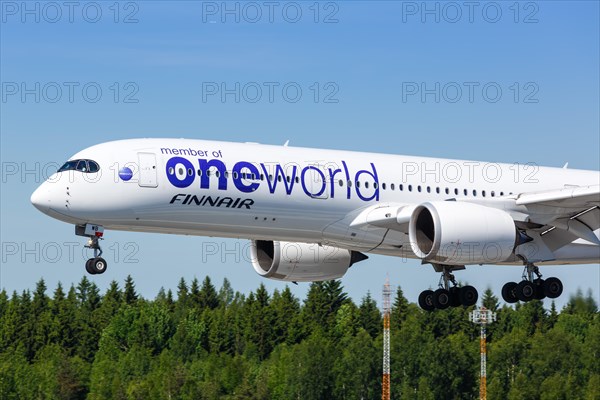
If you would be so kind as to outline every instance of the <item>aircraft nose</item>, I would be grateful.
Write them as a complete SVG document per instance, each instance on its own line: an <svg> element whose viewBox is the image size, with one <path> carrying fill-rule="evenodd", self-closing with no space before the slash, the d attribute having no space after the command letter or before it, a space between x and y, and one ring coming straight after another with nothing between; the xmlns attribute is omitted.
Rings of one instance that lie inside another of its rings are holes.
<svg viewBox="0 0 600 400"><path fill-rule="evenodd" d="M44 181L32 194L30 200L33 206L42 212L47 213L51 204L51 198L48 183Z"/></svg>

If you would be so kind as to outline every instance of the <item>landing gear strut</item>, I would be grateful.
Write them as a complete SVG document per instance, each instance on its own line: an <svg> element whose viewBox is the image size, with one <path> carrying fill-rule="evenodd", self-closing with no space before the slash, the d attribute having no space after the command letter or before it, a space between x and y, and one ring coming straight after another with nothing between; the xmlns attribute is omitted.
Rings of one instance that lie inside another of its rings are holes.
<svg viewBox="0 0 600 400"><path fill-rule="evenodd" d="M525 261L525 265L522 277L522 281L518 283L514 282L509 282L504 285L502 289L502 296L505 302L512 303L519 301L527 302L536 299L541 300L546 297L551 298L557 298L562 294L563 288L562 282L557 278L551 277L546 280L542 279L542 275L539 271L539 268L532 263Z"/></svg>
<svg viewBox="0 0 600 400"><path fill-rule="evenodd" d="M94 275L97 274L101 274L105 272L107 267L107 262L101 257L102 253L102 250L99 244L99 240L101 240L103 235L103 227L98 225L86 224L84 225L76 225L76 235L81 236L89 237L88 243L84 246L93 250L94 252L94 257L87 260L85 266L86 271L90 274Z"/></svg>
<svg viewBox="0 0 600 400"><path fill-rule="evenodd" d="M420 293L418 301L421 308L427 311L431 311L435 309L445 309L449 307L456 307L461 305L466 306L472 306L477 302L478 296L477 290L471 286L467 286L459 287L452 272L455 267L442 265L434 265L434 268L442 274L438 285L438 289L434 291L430 290L426 290Z"/></svg>

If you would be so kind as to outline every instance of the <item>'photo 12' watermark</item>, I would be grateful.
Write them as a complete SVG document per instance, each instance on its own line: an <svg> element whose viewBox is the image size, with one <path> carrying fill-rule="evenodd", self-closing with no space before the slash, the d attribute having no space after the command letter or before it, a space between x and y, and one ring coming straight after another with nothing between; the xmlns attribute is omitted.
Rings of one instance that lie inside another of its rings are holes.
<svg viewBox="0 0 600 400"><path fill-rule="evenodd" d="M250 82L202 82L202 102L207 103L211 102L230 103L291 103L308 102L330 104L339 103L339 98L340 86L335 82L313 82L309 84L304 84L292 81L283 82L269 81L259 82L254 81Z"/></svg>
<svg viewBox="0 0 600 400"><path fill-rule="evenodd" d="M0 1L1 20L3 24L12 24L16 23L31 24L84 23L94 24L104 22L130 24L135 24L139 22L140 3L132 1L88 1L84 2L78 1Z"/></svg>
<svg viewBox="0 0 600 400"><path fill-rule="evenodd" d="M461 23L485 23L494 24L502 22L529 24L537 24L539 20L539 12L540 8L538 2L502 1L503 2L487 1L402 1L401 6L401 23L419 23L423 24L440 23L452 24Z"/></svg>
<svg viewBox="0 0 600 400"><path fill-rule="evenodd" d="M481 82L477 81L451 82L426 82L404 81L401 86L401 93L402 103L418 102L423 103L497 103L502 101L506 101L515 103L532 104L539 103L539 94L540 90L539 85L535 82L513 82L509 84L505 84L493 81Z"/></svg>
<svg viewBox="0 0 600 400"><path fill-rule="evenodd" d="M32 242L3 241L1 245L1 258L3 264L19 263L20 264L42 264L73 263L87 260L93 256L93 251L87 247L81 242L57 242L53 241L43 242L38 241ZM103 257L108 261L112 263L135 264L139 263L139 244L136 242L128 242L122 243L114 242L103 248Z"/></svg>
<svg viewBox="0 0 600 400"><path fill-rule="evenodd" d="M338 2L307 1L295 2L265 1L202 1L202 23L241 23L248 24L267 23L271 24L278 23L285 23L294 24L304 22L330 24L335 24L339 22L339 15L340 7Z"/></svg>
<svg viewBox="0 0 600 400"><path fill-rule="evenodd" d="M103 83L92 81L83 82L73 81L66 81L62 82L54 81L47 82L3 81L1 84L1 103L88 103L111 102L115 103L134 104L140 101L138 95L140 90L139 85L135 82L117 82Z"/></svg>

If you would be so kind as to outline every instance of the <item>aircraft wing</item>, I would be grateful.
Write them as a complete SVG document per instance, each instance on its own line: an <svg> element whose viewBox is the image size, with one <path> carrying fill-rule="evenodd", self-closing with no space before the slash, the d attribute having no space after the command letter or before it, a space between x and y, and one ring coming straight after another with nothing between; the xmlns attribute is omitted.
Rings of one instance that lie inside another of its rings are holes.
<svg viewBox="0 0 600 400"><path fill-rule="evenodd" d="M550 231L557 228L570 233L580 238L600 245L600 241L594 231L600 229L600 185L568 187L562 189L532 193L517 194L515 201L516 205L526 207L529 221L546 227Z"/></svg>
<svg viewBox="0 0 600 400"><path fill-rule="evenodd" d="M539 232L550 231L558 228L561 232L568 233L560 242L569 242L578 238L584 239L593 243L600 244L599 240L594 231L600 229L600 185L584 186L576 186L555 190L518 194L512 198L512 206L508 205L508 208L514 208L527 216L523 219L530 225L536 225ZM418 204L382 203L365 208L355 215L349 224L351 228L383 228L408 234L410 217ZM506 197L502 201L502 208L507 206Z"/></svg>

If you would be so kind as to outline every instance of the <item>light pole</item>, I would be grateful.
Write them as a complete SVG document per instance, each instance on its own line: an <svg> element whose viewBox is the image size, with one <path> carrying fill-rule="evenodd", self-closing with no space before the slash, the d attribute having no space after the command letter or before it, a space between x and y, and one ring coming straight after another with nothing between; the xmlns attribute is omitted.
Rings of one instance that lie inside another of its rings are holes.
<svg viewBox="0 0 600 400"><path fill-rule="evenodd" d="M480 370L480 400L487 400L486 375L486 356L487 352L486 343L486 326L496 320L496 313L483 307L479 309L473 310L469 315L470 321L480 325L480 357L481 361Z"/></svg>

